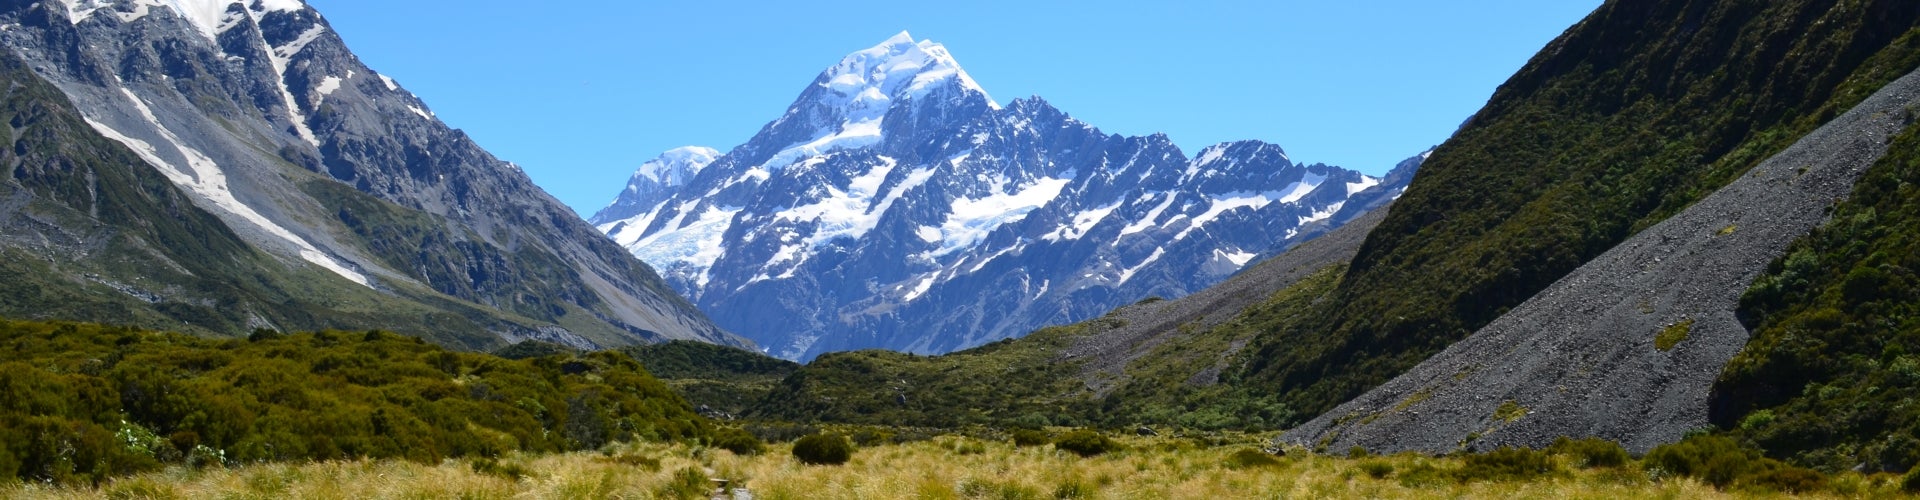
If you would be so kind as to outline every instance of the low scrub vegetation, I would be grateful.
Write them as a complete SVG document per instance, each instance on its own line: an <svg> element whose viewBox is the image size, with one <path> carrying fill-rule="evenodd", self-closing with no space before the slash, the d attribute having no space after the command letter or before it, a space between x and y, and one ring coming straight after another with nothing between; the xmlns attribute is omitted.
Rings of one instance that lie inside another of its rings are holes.
<svg viewBox="0 0 1920 500"><path fill-rule="evenodd" d="M1864 174L1851 198L1835 207L1830 223L1795 244L1759 278L1742 299L1741 317L1754 332L1747 345L1729 364L1714 389L1714 422L1756 443L1777 458L1830 472L1862 466L1871 471L1904 472L1920 466L1920 184L1920 126L1912 126L1893 140L1887 156Z"/></svg>
<svg viewBox="0 0 1920 500"><path fill-rule="evenodd" d="M715 427L630 358L616 353L561 355L514 361L488 355L452 352L416 339L379 331L284 334L262 330L247 339L214 340L91 324L0 321L0 482L20 480L42 483L99 483L111 477L175 467L215 468L254 463L317 460L402 459L430 465L455 457L496 457L515 452L551 453L594 449L621 441L699 441L712 439ZM725 442L747 450L731 433Z"/></svg>

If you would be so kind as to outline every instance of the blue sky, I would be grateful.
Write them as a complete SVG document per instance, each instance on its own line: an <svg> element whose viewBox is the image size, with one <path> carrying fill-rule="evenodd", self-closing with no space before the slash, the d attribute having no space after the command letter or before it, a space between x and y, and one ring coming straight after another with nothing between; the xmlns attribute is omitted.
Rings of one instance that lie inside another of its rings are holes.
<svg viewBox="0 0 1920 500"><path fill-rule="evenodd" d="M882 2L763 2L747 1L537 2L494 0L310 0L366 63L419 95L444 120L504 159L519 163L538 184L585 216L611 201L636 166L664 150L689 144L730 150L780 114L821 70L902 30L944 44L975 79L1002 103L1035 94L1106 132L1136 135L1164 132L1190 154L1212 143L1253 138L1279 144L1297 161L1329 163L1376 174L1444 139L1540 48L1599 5L1600 0L1110 2L1052 1Z"/></svg>

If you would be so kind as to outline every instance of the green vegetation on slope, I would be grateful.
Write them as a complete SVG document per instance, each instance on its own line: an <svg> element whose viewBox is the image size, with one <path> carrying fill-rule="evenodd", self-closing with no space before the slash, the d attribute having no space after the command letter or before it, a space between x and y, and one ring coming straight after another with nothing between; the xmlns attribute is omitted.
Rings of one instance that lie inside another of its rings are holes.
<svg viewBox="0 0 1920 500"><path fill-rule="evenodd" d="M799 369L801 365L747 350L701 342L676 340L662 343L627 347L618 349L638 361L657 377L668 379L738 380L765 377L783 378Z"/></svg>
<svg viewBox="0 0 1920 500"><path fill-rule="evenodd" d="M1903 0L1618 0L1609 2L1549 46L1497 92L1486 107L1437 150L1379 228L1370 235L1334 296L1297 321L1270 332L1238 371L1246 384L1283 396L1282 401L1305 417L1320 413L1394 377L1494 319L1629 236L1685 208L1920 64L1920 38L1909 34L1920 21L1920 4Z"/></svg>
<svg viewBox="0 0 1920 500"><path fill-rule="evenodd" d="M883 351L859 351L823 355L782 381L766 398L747 413L748 417L774 420L954 428L970 425L990 425L1014 422L1032 426L1084 424L1086 398L1078 396L1078 363L1059 360L1059 354L1089 325L1084 324L1043 329L1019 340L1006 340L964 351L933 357Z"/></svg>
<svg viewBox="0 0 1920 500"><path fill-rule="evenodd" d="M1793 245L1787 256L1775 262L1742 299L1742 317L1754 331L1747 347L1731 362L1714 388L1714 421L1779 456L1834 472L1864 465L1871 470L1907 471L1920 462L1920 273L1920 168L1920 126L1912 126L1892 142L1888 155L1866 173L1850 199L1836 208L1831 223Z"/></svg>
<svg viewBox="0 0 1920 500"><path fill-rule="evenodd" d="M788 376L800 369L801 365L747 350L692 341L670 341L664 343L626 347L617 350L635 359L651 373L660 378L694 404L707 407L729 415L741 415L760 401Z"/></svg>
<svg viewBox="0 0 1920 500"><path fill-rule="evenodd" d="M200 466L259 462L361 458L396 458L432 463L458 456L497 456L510 451L554 452L597 448L610 442L630 440L695 440L712 438L715 429L683 400L628 357L612 352L512 361L482 354L452 352L416 339L378 331L285 335L263 330L248 339L213 340L92 324L0 321L0 483L14 478L59 482L93 481L175 463Z"/></svg>
<svg viewBox="0 0 1920 500"><path fill-rule="evenodd" d="M1029 427L1098 425L1103 426L1164 425L1206 430L1271 430L1298 416L1272 396L1218 378L1221 369L1249 350L1237 349L1261 333L1288 323L1331 290L1343 268L1332 265L1273 295L1229 321L1210 328L1180 327L1183 331L1124 365L1124 378L1113 391L1101 397L1090 390L1085 358L1072 358L1066 353L1076 342L1118 326L1119 315L1111 315L1078 324L1041 330L1024 338L1005 340L970 350L934 357L878 351L827 354L788 377L746 415L756 418L796 421L951 428L973 425ZM1097 353L1091 356L1127 356L1128 350Z"/></svg>
<svg viewBox="0 0 1920 500"><path fill-rule="evenodd" d="M1255 342L1262 333L1281 328L1298 320L1318 300L1329 294L1346 267L1337 265L1323 269L1239 313L1234 319L1210 328L1182 327L1182 332L1126 366L1127 382L1102 400L1100 422L1107 425L1160 424L1207 430L1276 430L1303 416L1282 402L1279 395L1249 387L1236 380L1223 378L1221 373L1241 355L1259 351Z"/></svg>

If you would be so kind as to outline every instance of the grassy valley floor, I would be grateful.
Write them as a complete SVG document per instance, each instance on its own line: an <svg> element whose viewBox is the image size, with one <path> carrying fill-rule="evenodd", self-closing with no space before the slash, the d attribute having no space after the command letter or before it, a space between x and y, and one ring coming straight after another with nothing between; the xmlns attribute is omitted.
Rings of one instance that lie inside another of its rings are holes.
<svg viewBox="0 0 1920 500"><path fill-rule="evenodd" d="M1046 445L1025 447L965 437L945 436L919 442L863 447L843 466L804 465L790 455L790 445L774 444L764 455L742 456L712 448L654 444L612 445L597 452L511 456L498 462L450 460L434 465L403 461L336 461L198 469L181 467L113 480L97 488L24 485L0 487L0 498L53 498L707 498L714 497L713 479L726 479L759 500L797 498L1035 498L1698 498L1780 496L1784 493L1738 488L1718 489L1694 479L1675 477L1633 461L1612 468L1586 468L1572 455L1554 455L1548 471L1517 476L1485 475L1464 459L1410 455L1353 458L1294 453L1277 458L1257 450L1263 436L1232 438L1121 437L1122 450L1086 458ZM1899 476L1844 474L1830 477L1815 497L1883 498L1901 495Z"/></svg>

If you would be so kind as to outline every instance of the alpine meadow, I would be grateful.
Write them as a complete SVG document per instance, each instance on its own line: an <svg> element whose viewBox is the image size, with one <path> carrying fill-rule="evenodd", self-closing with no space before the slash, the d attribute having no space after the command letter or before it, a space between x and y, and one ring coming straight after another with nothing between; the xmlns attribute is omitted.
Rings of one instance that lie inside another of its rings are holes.
<svg viewBox="0 0 1920 500"><path fill-rule="evenodd" d="M369 6L346 0L272 0L0 0L0 139L0 395L0 498L1531 498L1920 497L1920 3L1907 0L1593 0L1548 23L1550 5L1116 5L1071 15L1056 5L981 5L1019 18L910 6L847 5L832 28L787 18L802 5L638 5L506 14L501 2ZM1220 124L1308 136L1290 150L1263 138L1185 143ZM1476 112L1417 144L1404 140L1431 112L1464 101ZM1378 135L1340 132L1369 106L1399 108ZM1470 13L1489 25L1542 34L1530 43L1474 25L1427 33ZM1445 64L1415 66L1368 49L1426 58L1423 42L1452 49ZM701 106L699 118L629 114L652 104ZM617 185L578 158L626 156ZM818 73L793 73L787 56L824 47ZM1001 100L989 92L1003 81L1058 93ZM1371 155L1345 166L1303 157L1358 148ZM1501 68L1464 97L1449 78ZM588 185L605 205L582 206L560 182ZM682 67L640 63L692 52L709 59ZM798 89L784 109L761 95ZM422 75L412 91L394 75Z"/></svg>

